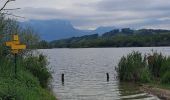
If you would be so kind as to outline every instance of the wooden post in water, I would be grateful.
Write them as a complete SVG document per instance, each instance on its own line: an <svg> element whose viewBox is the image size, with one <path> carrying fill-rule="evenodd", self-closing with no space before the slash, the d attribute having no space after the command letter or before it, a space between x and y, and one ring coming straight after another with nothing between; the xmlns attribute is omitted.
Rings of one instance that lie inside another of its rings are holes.
<svg viewBox="0 0 170 100"><path fill-rule="evenodd" d="M64 74L62 74L61 77L62 85L64 85Z"/></svg>
<svg viewBox="0 0 170 100"><path fill-rule="evenodd" d="M109 73L106 73L107 78L107 82L109 82Z"/></svg>

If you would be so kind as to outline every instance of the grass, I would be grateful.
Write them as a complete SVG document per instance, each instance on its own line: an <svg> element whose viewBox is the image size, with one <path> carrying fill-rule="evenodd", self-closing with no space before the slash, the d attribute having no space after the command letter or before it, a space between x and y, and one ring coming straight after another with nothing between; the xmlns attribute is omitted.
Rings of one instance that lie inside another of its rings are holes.
<svg viewBox="0 0 170 100"><path fill-rule="evenodd" d="M9 55L3 56L1 54L0 59L0 100L56 100L55 96L52 94L48 88L48 81L50 80L51 76L51 75L47 68L46 67L47 64L46 59L43 55L35 56L30 55L26 57L20 56L19 58L18 56L17 69L17 78L15 78L14 68L14 64L13 55Z"/></svg>
<svg viewBox="0 0 170 100"><path fill-rule="evenodd" d="M122 81L128 81L139 82L137 81L144 82L149 82L150 80L150 75L147 67L146 66L146 58L143 58L141 54L142 53L136 52L134 52L128 55L126 56L128 57L122 57L118 65L118 70L117 70L119 75L119 79Z"/></svg>
<svg viewBox="0 0 170 100"><path fill-rule="evenodd" d="M157 85L162 86L170 86L170 57L166 57L164 56L160 53L154 52L148 55L142 56L142 54L138 52L132 52L126 56L122 57L118 65L118 67L117 69L120 81L132 82L147 83L155 84L160 83Z"/></svg>

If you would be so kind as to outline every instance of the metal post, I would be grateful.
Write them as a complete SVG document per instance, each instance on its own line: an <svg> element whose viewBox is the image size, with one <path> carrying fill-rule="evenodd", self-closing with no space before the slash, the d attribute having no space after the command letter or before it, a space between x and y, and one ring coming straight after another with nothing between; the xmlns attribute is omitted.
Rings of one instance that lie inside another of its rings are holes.
<svg viewBox="0 0 170 100"><path fill-rule="evenodd" d="M15 78L17 78L17 54L15 53L14 55L15 59L14 57L15 69Z"/></svg>

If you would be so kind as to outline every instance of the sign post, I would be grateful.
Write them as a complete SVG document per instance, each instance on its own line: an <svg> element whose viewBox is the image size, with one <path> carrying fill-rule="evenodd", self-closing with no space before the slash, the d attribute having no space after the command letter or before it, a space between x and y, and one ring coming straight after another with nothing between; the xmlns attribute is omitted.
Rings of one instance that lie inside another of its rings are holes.
<svg viewBox="0 0 170 100"><path fill-rule="evenodd" d="M14 54L15 59L14 57L15 69L15 78L17 78L17 54Z"/></svg>
<svg viewBox="0 0 170 100"><path fill-rule="evenodd" d="M6 42L6 46L7 46L11 47L11 51L14 55L14 60L15 74L15 78L17 78L17 54L18 54L20 50L26 49L26 45L21 45L19 40L19 36L17 35L13 35L13 40L8 42Z"/></svg>

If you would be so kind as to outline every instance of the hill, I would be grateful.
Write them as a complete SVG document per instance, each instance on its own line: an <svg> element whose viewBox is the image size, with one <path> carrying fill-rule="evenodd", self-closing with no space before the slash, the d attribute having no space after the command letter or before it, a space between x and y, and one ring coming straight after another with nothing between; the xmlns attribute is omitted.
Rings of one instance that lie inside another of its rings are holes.
<svg viewBox="0 0 170 100"><path fill-rule="evenodd" d="M48 43L46 41L46 47L48 44L48 47L53 48L81 48L100 47L133 47L158 46L170 46L170 31L168 30L164 30L156 29L158 30L151 29L147 29L133 30L129 28L124 28L120 30L119 29L115 29L109 32L107 32L101 35L96 34L80 36L81 37L73 37L71 38L58 40L52 41ZM40 42L41 44L41 45L45 43L45 40L44 42ZM42 47L42 49L44 45L45 46L44 44Z"/></svg>
<svg viewBox="0 0 170 100"><path fill-rule="evenodd" d="M65 20L61 20L55 19L53 20L31 20L23 22L19 22L21 23L21 26L30 26L38 33L42 40L50 41L55 40L68 38L73 37L81 36L89 34L93 34L97 33L100 34L110 31L114 29L114 27L100 27L94 30L81 30L74 28L72 24L69 21Z"/></svg>

